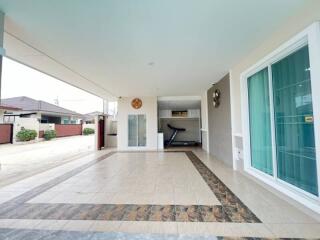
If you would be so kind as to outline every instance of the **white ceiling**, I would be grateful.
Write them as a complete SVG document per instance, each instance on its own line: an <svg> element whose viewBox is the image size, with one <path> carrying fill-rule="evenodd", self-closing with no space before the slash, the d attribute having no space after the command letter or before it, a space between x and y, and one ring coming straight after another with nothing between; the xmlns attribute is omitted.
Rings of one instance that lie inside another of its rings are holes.
<svg viewBox="0 0 320 240"><path fill-rule="evenodd" d="M0 8L6 15L5 34L5 46L8 56L77 86L95 93L100 96L159 96L198 95L227 73L234 64L251 51L283 22L305 4L308 0L149 0L34 0L0 0Z"/></svg>

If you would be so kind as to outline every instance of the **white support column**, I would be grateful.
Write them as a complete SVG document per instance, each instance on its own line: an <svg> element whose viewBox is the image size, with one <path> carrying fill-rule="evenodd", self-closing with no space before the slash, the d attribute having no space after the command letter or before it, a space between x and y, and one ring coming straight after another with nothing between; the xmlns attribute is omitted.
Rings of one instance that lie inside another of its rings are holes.
<svg viewBox="0 0 320 240"><path fill-rule="evenodd" d="M4 31L4 25L5 15L4 13L0 11L0 104L1 106L1 101L2 97L1 93L2 87L2 59L5 54L5 51L3 47Z"/></svg>
<svg viewBox="0 0 320 240"><path fill-rule="evenodd" d="M99 129L99 119L98 115L96 116L94 116L95 130L94 145L94 149L97 150L98 150L98 143L99 139L98 141L99 135L98 131Z"/></svg>
<svg viewBox="0 0 320 240"><path fill-rule="evenodd" d="M103 113L107 115L108 114L109 106L109 101L104 99L103 102Z"/></svg>

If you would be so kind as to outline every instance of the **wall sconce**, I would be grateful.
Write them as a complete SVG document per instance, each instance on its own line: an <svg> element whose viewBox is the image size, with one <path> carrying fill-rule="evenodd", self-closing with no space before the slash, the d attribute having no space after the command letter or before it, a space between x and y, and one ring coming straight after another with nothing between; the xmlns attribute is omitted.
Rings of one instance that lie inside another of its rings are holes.
<svg viewBox="0 0 320 240"><path fill-rule="evenodd" d="M220 104L220 101L221 93L219 89L216 89L213 94L213 106L216 108L218 108Z"/></svg>

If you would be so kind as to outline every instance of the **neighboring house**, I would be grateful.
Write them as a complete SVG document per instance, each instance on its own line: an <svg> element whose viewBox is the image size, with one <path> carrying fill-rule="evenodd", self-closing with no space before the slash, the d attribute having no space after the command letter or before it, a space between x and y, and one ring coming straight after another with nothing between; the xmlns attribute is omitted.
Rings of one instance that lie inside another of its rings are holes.
<svg viewBox="0 0 320 240"><path fill-rule="evenodd" d="M101 115L103 115L103 112L95 111L90 113L84 114L84 122L88 124L92 124L95 123L95 120L94 120L96 116Z"/></svg>
<svg viewBox="0 0 320 240"><path fill-rule="evenodd" d="M20 108L12 107L13 106L0 105L0 124L3 123L4 123L4 117L6 113L6 112L10 111L8 112L14 111L18 111L22 110Z"/></svg>
<svg viewBox="0 0 320 240"><path fill-rule="evenodd" d="M21 96L22 97L17 97L2 99L2 104L6 106L11 106L16 109L7 110L4 114L3 121L6 122L14 122L16 118L37 118L42 123L68 124L74 124L81 123L82 119L83 119L83 115L78 113L47 102L30 98L29 97Z"/></svg>

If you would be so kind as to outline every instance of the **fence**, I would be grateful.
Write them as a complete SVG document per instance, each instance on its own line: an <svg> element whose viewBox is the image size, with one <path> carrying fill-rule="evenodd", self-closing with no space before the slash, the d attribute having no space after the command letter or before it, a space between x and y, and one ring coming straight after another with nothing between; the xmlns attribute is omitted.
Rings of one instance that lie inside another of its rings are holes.
<svg viewBox="0 0 320 240"><path fill-rule="evenodd" d="M92 127L91 123L87 125L83 124L51 124L41 123L35 118L17 118L14 124L0 124L1 128L0 129L0 143L14 143L18 141L16 138L16 134L23 128L37 131L38 135L36 139L43 138L44 132L47 130L56 130L56 137L62 137L82 135L83 127Z"/></svg>
<svg viewBox="0 0 320 240"><path fill-rule="evenodd" d="M0 144L8 143L12 143L13 131L13 125L11 124L0 124Z"/></svg>
<svg viewBox="0 0 320 240"><path fill-rule="evenodd" d="M82 135L82 124L55 124L55 128L57 137L62 137L71 136Z"/></svg>

